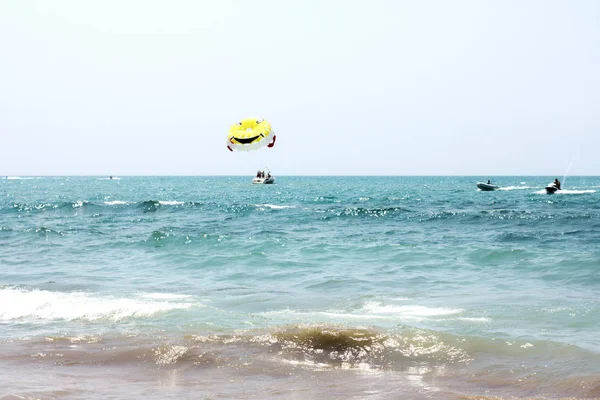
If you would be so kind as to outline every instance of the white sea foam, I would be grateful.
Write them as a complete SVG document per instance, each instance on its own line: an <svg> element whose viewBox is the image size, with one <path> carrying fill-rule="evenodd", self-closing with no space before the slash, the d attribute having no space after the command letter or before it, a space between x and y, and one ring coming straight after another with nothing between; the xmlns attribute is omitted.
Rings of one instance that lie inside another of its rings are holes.
<svg viewBox="0 0 600 400"><path fill-rule="evenodd" d="M72 205L73 208L78 208L82 207L89 202L85 200L79 200L75 202Z"/></svg>
<svg viewBox="0 0 600 400"><path fill-rule="evenodd" d="M562 195L571 194L579 194L594 193L597 191L592 189L579 190L563 189L561 190L556 192L555 194L564 194Z"/></svg>
<svg viewBox="0 0 600 400"><path fill-rule="evenodd" d="M563 189L558 191L557 191L553 194L556 195L569 195L586 194L595 193L596 191L597 190L589 189L578 190L568 189ZM543 190L537 191L534 193L539 194L547 194L546 190L544 188Z"/></svg>
<svg viewBox="0 0 600 400"><path fill-rule="evenodd" d="M486 323L491 321L491 319L486 317L458 317L460 318L456 318L461 321L476 322L482 322Z"/></svg>
<svg viewBox="0 0 600 400"><path fill-rule="evenodd" d="M305 312L289 309L265 312L258 314L264 317L275 318L297 319L302 321L311 320L315 321L348 320L420 320L429 318L444 317L461 313L464 310L442 307L430 307L415 305L408 305L404 306L396 305L383 305L378 302L366 302L362 308L356 311L332 310L325 311ZM485 318L472 318L473 321L484 322L489 321Z"/></svg>
<svg viewBox="0 0 600 400"><path fill-rule="evenodd" d="M156 365L163 366L175 363L189 351L188 347L177 345L167 345L152 350L156 358Z"/></svg>
<svg viewBox="0 0 600 400"><path fill-rule="evenodd" d="M329 311L325 312L319 312L315 314L319 315L324 316L335 319L352 319L356 320L361 319L361 320L368 319L389 319L392 317L388 315L381 316L383 315L371 315L351 313L347 313L339 311Z"/></svg>
<svg viewBox="0 0 600 400"><path fill-rule="evenodd" d="M37 179L39 178L33 177L24 177L12 176L8 176L4 178L8 180L28 180Z"/></svg>
<svg viewBox="0 0 600 400"><path fill-rule="evenodd" d="M166 205L164 206L171 205L182 205L185 203L182 201L176 201L172 200L170 201L159 201L157 202L161 205Z"/></svg>
<svg viewBox="0 0 600 400"><path fill-rule="evenodd" d="M511 191L509 190L521 190L530 189L533 187L527 186L509 186L507 187L501 187L497 190Z"/></svg>
<svg viewBox="0 0 600 400"><path fill-rule="evenodd" d="M274 209L280 209L291 208L295 208L295 206L286 205L282 205L264 204L256 204L257 207L262 207Z"/></svg>
<svg viewBox="0 0 600 400"><path fill-rule="evenodd" d="M288 309L262 312L255 314L262 317L280 319L284 319L298 323L309 321L314 322L327 322L345 320L389 320L393 317L384 315L369 315L353 313L336 310L307 312Z"/></svg>
<svg viewBox="0 0 600 400"><path fill-rule="evenodd" d="M369 313L376 314L382 314L387 315L392 314L401 317L416 318L420 318L451 315L460 313L463 310L444 307L429 307L417 305L384 305L378 302L366 302L363 307L363 310Z"/></svg>
<svg viewBox="0 0 600 400"><path fill-rule="evenodd" d="M160 294L139 294L129 298L108 296L100 296L82 292L55 292L44 290L28 290L11 287L0 289L0 322L29 321L43 322L50 320L75 320L80 319L89 321L102 320L118 321L127 318L142 318L177 309L186 309L195 305L186 297L169 299L165 293L164 298L160 299Z"/></svg>
<svg viewBox="0 0 600 400"><path fill-rule="evenodd" d="M147 299L173 300L189 300L193 298L193 296L189 295L182 294L168 293L140 293L139 297Z"/></svg>
<svg viewBox="0 0 600 400"><path fill-rule="evenodd" d="M107 205L127 205L132 203L125 201L115 200L113 201L105 201L104 204Z"/></svg>

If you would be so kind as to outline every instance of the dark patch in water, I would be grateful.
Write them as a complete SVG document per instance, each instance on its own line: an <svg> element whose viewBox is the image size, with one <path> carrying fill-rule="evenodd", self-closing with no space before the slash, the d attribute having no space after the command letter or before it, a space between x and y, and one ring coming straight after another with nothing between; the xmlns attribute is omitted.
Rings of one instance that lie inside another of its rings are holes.
<svg viewBox="0 0 600 400"><path fill-rule="evenodd" d="M498 240L501 242L515 242L517 243L527 241L533 241L540 240L540 237L538 235L520 232L505 232L498 235Z"/></svg>
<svg viewBox="0 0 600 400"><path fill-rule="evenodd" d="M151 212L156 212L161 204L157 201L153 200L148 200L139 203L140 208L141 208L144 213Z"/></svg>
<svg viewBox="0 0 600 400"><path fill-rule="evenodd" d="M383 339L373 332L358 329L350 330L340 330L317 328L305 328L305 329L286 331L274 334L274 336L282 344L312 351L323 352L327 354L336 353L345 353L349 352L355 354L367 352L375 346L382 346Z"/></svg>

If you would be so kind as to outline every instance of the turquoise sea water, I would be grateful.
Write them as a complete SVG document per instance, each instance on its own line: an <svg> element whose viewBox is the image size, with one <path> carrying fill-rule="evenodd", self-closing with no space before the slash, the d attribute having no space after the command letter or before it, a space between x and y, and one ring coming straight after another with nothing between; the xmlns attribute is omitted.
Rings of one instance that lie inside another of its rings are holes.
<svg viewBox="0 0 600 400"><path fill-rule="evenodd" d="M563 192L548 196L542 188L555 177L493 177L502 190L482 192L475 187L476 177L280 177L274 185L251 185L251 177L74 177L12 178L0 180L0 365L7 373L0 376L0 395L42 398L170 398L466 398L470 396L556 398L599 398L600 392L600 177L567 177Z"/></svg>

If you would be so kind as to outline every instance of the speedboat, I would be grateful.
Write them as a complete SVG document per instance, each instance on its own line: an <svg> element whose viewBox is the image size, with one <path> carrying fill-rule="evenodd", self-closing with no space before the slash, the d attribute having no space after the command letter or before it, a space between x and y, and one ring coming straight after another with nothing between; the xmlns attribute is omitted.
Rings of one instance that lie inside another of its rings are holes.
<svg viewBox="0 0 600 400"><path fill-rule="evenodd" d="M270 171L269 169L265 167L264 169L258 171L256 176L251 183L256 184L273 184L275 181L275 177L271 175Z"/></svg>
<svg viewBox="0 0 600 400"><path fill-rule="evenodd" d="M545 188L547 194L553 194L558 191L560 190L554 182L548 184Z"/></svg>
<svg viewBox="0 0 600 400"><path fill-rule="evenodd" d="M255 177L252 182L254 184L272 184L275 182L275 178L273 176L269 176L264 178Z"/></svg>
<svg viewBox="0 0 600 400"><path fill-rule="evenodd" d="M476 184L479 189L483 191L492 191L500 188L499 186L491 184L492 183L477 182Z"/></svg>

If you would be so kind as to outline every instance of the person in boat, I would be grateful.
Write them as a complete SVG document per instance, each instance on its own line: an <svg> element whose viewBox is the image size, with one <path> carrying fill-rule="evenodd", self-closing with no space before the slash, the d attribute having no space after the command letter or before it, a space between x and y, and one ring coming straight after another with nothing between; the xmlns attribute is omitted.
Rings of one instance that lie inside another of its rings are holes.
<svg viewBox="0 0 600 400"><path fill-rule="evenodd" d="M260 178L261 171L259 170L258 169L256 176L256 178Z"/></svg>
<svg viewBox="0 0 600 400"><path fill-rule="evenodd" d="M491 182L488 178L487 183L487 184L491 184Z"/></svg>
<svg viewBox="0 0 600 400"><path fill-rule="evenodd" d="M554 184L558 190L561 190L561 184L559 180L557 179L559 178L555 178Z"/></svg>

